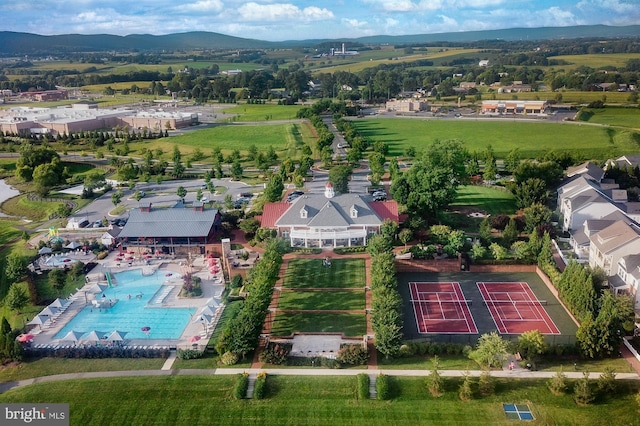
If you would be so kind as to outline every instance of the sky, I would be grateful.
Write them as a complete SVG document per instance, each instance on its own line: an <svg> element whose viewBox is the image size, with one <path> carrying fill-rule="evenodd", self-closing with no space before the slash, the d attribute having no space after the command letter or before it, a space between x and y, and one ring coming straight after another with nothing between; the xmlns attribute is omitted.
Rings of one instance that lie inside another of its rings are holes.
<svg viewBox="0 0 640 426"><path fill-rule="evenodd" d="M640 0L341 0L335 1L313 0L296 1L276 0L75 0L1 0L0 5L0 30L32 33L44 35L65 34L152 34L157 35L195 31L208 31L239 37L271 41L351 38L376 35L404 35L514 28L603 24L616 26L640 24Z"/></svg>

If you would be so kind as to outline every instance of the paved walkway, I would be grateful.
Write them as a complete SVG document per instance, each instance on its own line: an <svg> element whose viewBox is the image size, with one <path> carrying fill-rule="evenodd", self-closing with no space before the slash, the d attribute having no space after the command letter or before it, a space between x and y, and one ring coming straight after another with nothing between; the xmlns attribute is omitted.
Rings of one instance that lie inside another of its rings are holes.
<svg viewBox="0 0 640 426"><path fill-rule="evenodd" d="M132 377L187 375L233 375L248 372L251 376L263 371L270 375L313 376L352 376L368 371L360 369L331 369L317 368L297 369L221 368L219 369L200 369L150 370L119 371L73 373L47 376L10 382L0 383L0 393L16 388L38 383L68 380L96 378ZM550 378L554 376L556 372L533 372L526 369L491 371L492 377L509 377L523 379L533 379ZM424 377L428 376L432 371L428 370L391 370L379 369L377 373L391 376ZM478 370L467 371L459 370L440 370L441 376L446 377L461 377L468 373L476 378L484 371ZM617 373L616 380L640 380L640 376L634 373ZM566 376L571 379L582 378L582 372L564 372ZM601 373L590 373L590 379L597 379Z"/></svg>

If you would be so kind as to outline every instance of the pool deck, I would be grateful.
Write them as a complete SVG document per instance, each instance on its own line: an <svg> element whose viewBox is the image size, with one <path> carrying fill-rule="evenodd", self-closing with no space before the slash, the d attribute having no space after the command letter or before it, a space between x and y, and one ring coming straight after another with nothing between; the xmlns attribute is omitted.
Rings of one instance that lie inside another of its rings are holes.
<svg viewBox="0 0 640 426"><path fill-rule="evenodd" d="M41 326L36 325L30 332L35 335L32 345L57 345L61 340L53 338L66 324L95 299L95 293L89 289L97 283L106 284L105 271L114 274L125 271L140 269L146 274L151 274L157 270L160 274L165 273L167 278L161 285L155 297L161 297L161 300L153 299L159 308L195 308L197 314L211 302L216 307L215 314L207 317L211 321L189 322L178 339L153 339L152 337L144 339L126 339L124 344L130 346L164 347L189 349L201 347L207 343L223 310L221 296L224 289L224 279L221 271L212 275L202 255L191 260L169 257L148 259L139 257L125 262L117 261L118 253L113 251L104 259L97 261L101 264L87 275L85 285L69 297L70 302L62 313L46 324ZM202 296L195 298L185 298L179 297L182 282L181 275L189 271L201 279Z"/></svg>

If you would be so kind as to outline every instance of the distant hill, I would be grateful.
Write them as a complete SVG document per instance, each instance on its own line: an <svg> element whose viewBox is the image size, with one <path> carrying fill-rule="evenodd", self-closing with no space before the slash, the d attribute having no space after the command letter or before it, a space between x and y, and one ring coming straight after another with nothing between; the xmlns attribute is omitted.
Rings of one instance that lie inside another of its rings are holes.
<svg viewBox="0 0 640 426"><path fill-rule="evenodd" d="M39 55L75 52L134 51L156 51L186 49L231 49L276 48L312 46L332 39L312 40L292 40L280 42L273 42L229 36L211 32L196 32L178 33L158 36L145 34L122 36L104 34L98 35L88 35L72 34L45 36L36 34L2 31L0 35L0 55ZM586 26L529 28L519 28L496 30L391 36L381 35L334 41L350 41L366 44L390 44L431 43L440 41L455 42L471 42L481 40L494 40L499 39L508 41L527 40L594 38L640 37L640 25L616 27L603 25Z"/></svg>

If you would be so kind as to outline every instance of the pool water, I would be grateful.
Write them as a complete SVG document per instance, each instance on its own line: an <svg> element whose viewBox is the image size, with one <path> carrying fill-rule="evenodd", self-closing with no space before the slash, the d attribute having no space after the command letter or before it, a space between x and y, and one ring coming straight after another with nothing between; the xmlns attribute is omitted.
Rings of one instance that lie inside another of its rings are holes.
<svg viewBox="0 0 640 426"><path fill-rule="evenodd" d="M137 269L113 274L115 286L108 288L101 294L96 294L96 299L119 300L111 309L97 309L90 304L81 311L54 336L54 339L62 338L70 331L87 332L96 330L105 335L115 330L126 332L125 339L179 339L182 333L196 310L195 308L174 308L162 307L161 304L149 303L157 292L161 290L162 284L167 278L163 272L156 271L153 275L142 275L142 269ZM142 331L142 327L149 327L149 332ZM179 277L179 274L173 274L171 278ZM179 285L178 281L174 285Z"/></svg>

